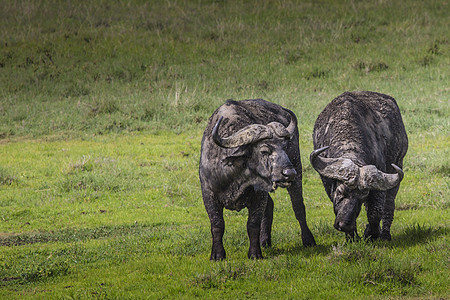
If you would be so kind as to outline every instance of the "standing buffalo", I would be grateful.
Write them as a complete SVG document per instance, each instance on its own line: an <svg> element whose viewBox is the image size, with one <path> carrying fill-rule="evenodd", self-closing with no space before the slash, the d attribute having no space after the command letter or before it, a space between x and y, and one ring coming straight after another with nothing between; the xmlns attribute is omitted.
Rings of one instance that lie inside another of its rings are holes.
<svg viewBox="0 0 450 300"><path fill-rule="evenodd" d="M239 211L247 206L248 212L247 232L250 242L248 258L262 258L261 245L267 247L271 245L271 231L274 204L268 192L273 192L277 187L283 187L288 189L295 215L301 226L303 246L315 245L315 240L307 225L302 193L301 165L298 138L297 120L295 115L290 111L280 106L261 99L236 101L229 100L217 109L210 118L202 139L199 173L204 204L211 222L212 243L211 260L223 260L226 256L222 240L225 227L223 215L223 208Z"/></svg>
<svg viewBox="0 0 450 300"><path fill-rule="evenodd" d="M390 96L378 93L365 91L363 92L346 92L339 96L329 103L317 118L314 128L313 136L314 150L310 156L311 164L320 175L326 192L333 203L336 218L334 226L337 230L345 232L347 239L354 239L356 231L356 219L364 202L367 212L368 224L364 233L364 238L391 240L390 229L393 220L395 204L394 200L403 176L402 165L408 146L408 141L401 115L395 100ZM380 223L382 219L382 228L380 233Z"/></svg>

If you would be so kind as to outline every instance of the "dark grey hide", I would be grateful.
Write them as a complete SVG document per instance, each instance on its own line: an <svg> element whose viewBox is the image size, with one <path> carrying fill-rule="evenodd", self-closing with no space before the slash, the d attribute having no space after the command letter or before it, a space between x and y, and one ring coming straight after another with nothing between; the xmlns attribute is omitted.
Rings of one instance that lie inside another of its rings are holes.
<svg viewBox="0 0 450 300"><path fill-rule="evenodd" d="M211 222L212 243L211 260L223 260L226 256L222 240L225 227L223 212L224 208L239 211L247 206L248 212L247 232L250 242L248 258L262 258L261 245L267 247L271 245L271 231L274 204L268 192L273 192L277 187L286 187L290 195L295 215L301 226L303 245L308 246L315 245L315 240L307 225L302 195L301 174L302 169L301 165L298 138L297 120L294 114L280 106L261 99L236 101L229 100L217 109L210 118L202 139L199 173L204 204Z"/></svg>
<svg viewBox="0 0 450 300"><path fill-rule="evenodd" d="M403 159L407 151L408 145L407 136L398 106L393 98L387 95L366 91L364 92L346 92L336 98L328 104L318 117L315 124L313 136L314 150L310 157L311 163L321 176L326 192L333 203L336 217L334 227L346 233L347 239L354 239L356 231L356 220L364 202L369 223L364 234L365 238L391 240L390 228L393 220L395 204L394 200L399 188L399 184L403 177ZM382 229L379 228L382 219Z"/></svg>

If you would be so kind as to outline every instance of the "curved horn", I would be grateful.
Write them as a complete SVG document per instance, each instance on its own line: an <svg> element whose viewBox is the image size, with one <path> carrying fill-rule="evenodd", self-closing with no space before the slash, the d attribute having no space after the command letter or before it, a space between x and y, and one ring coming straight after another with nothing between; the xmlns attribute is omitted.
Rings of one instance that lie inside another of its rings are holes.
<svg viewBox="0 0 450 300"><path fill-rule="evenodd" d="M358 178L359 168L352 160L344 158L330 158L320 157L319 154L323 152L329 148L329 146L326 146L313 151L310 155L310 160L311 164L316 171L322 176L338 180L343 181L350 186L354 185L356 179Z"/></svg>
<svg viewBox="0 0 450 300"><path fill-rule="evenodd" d="M290 115L291 118L290 123L286 129L289 134L289 137L292 137L294 134L295 130L297 127L297 119L295 115L291 110L285 109Z"/></svg>
<svg viewBox="0 0 450 300"><path fill-rule="evenodd" d="M290 122L288 126L286 127L282 124L278 122L272 122L267 125L267 126L271 128L272 130L278 137L290 139L294 135L296 127L297 127L297 123L295 114L291 111L287 109L283 109L286 110L290 115Z"/></svg>
<svg viewBox="0 0 450 300"><path fill-rule="evenodd" d="M265 125L255 124L249 125L230 136L226 138L220 137L219 133L219 128L222 121L224 117L220 117L220 118L214 127L212 133L212 137L215 143L221 147L226 148L232 148L241 146L257 142L264 139L272 138L273 135L271 130Z"/></svg>
<svg viewBox="0 0 450 300"><path fill-rule="evenodd" d="M315 170L316 169L315 164L321 162L316 162L316 157L329 148L329 146L325 146L325 147L320 148L313 151L310 155L310 161Z"/></svg>
<svg viewBox="0 0 450 300"><path fill-rule="evenodd" d="M401 168L394 164L390 164L395 170L397 174L391 174L382 172L373 165L368 165L360 168L360 178L357 186L361 189L367 189L382 190L382 191L391 189L395 187L402 181L404 174Z"/></svg>

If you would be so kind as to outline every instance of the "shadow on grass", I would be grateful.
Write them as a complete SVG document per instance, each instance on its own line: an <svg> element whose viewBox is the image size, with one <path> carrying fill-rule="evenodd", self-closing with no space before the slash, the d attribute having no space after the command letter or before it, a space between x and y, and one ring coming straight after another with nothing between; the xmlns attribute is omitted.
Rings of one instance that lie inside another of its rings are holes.
<svg viewBox="0 0 450 300"><path fill-rule="evenodd" d="M327 256L332 250L331 245L318 245L311 247L305 247L301 245L297 245L294 247L288 248L284 248L274 247L265 249L265 258L271 258L276 257L282 255L287 255L291 256L296 255L301 255L305 257L317 256L318 255L323 256Z"/></svg>
<svg viewBox="0 0 450 300"><path fill-rule="evenodd" d="M450 234L450 229L446 227L434 227L417 224L406 226L399 234L393 235L392 241L386 241L376 240L378 241L362 240L358 242L363 244L372 245L377 248L389 247L390 248L406 248L415 246L419 244L424 244L428 242L433 241L443 236ZM331 238L325 239L325 243L317 245L313 247L305 247L300 243L292 247L280 245L265 249L265 255L268 259L282 255L300 255L305 257L318 256L326 256L333 252L333 246L336 242L345 244L353 242L346 242L345 239L341 241Z"/></svg>
<svg viewBox="0 0 450 300"><path fill-rule="evenodd" d="M172 223L157 223L151 224L140 225L136 224L113 226L102 226L93 228L64 229L59 231L37 232L32 232L14 235L10 235L5 237L0 237L0 246L19 246L29 244L56 242L69 242L85 240L92 240L105 238L116 237L131 235L144 235L153 229L163 226L176 226Z"/></svg>
<svg viewBox="0 0 450 300"><path fill-rule="evenodd" d="M417 224L410 225L405 227L401 233L397 235L393 235L391 242L384 242L388 245L395 247L403 248L410 247L423 243L434 240L441 236L447 235L450 233L450 229L446 227L434 227Z"/></svg>

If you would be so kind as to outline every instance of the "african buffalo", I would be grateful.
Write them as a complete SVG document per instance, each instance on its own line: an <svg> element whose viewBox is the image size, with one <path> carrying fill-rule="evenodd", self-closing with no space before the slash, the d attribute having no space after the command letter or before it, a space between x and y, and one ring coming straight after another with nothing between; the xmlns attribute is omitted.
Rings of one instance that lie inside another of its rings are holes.
<svg viewBox="0 0 450 300"><path fill-rule="evenodd" d="M236 101L229 100L217 109L210 118L202 139L199 173L204 204L210 220L212 237L212 243L211 260L223 260L226 256L222 240L225 227L223 212L224 208L238 211L247 206L248 212L247 232L250 242L248 258L262 258L261 245L267 247L271 245L271 231L274 204L268 192L273 192L277 187L283 187L288 189L295 215L301 226L303 246L315 245L315 240L307 225L302 193L302 170L300 158L297 123L296 116L290 111L280 106L261 99Z"/></svg>
<svg viewBox="0 0 450 300"><path fill-rule="evenodd" d="M333 203L335 215L335 228L346 233L347 239L354 239L356 231L356 220L364 202L367 212L368 224L364 233L364 238L391 240L390 228L393 220L395 204L394 200L403 176L403 159L408 149L408 139L398 106L394 98L380 93L364 91L360 92L346 92L336 98L321 112L316 121L313 134L314 151L310 155L311 164L320 175L326 192ZM380 233L380 223L382 219L382 228Z"/></svg>

